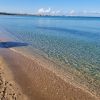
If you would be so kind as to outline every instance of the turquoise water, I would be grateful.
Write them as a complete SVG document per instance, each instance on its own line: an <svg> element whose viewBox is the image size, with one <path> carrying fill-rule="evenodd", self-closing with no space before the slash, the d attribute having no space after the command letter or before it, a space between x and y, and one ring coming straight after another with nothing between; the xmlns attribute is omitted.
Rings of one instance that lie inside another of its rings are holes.
<svg viewBox="0 0 100 100"><path fill-rule="evenodd" d="M11 36L14 36L18 42L19 41L28 43L31 48L40 50L41 51L45 54L51 59L56 61L62 64L66 69L67 65L70 65L70 68L75 69L77 75L77 72L80 72L82 77L90 82L89 84L93 84L96 86L94 87L100 88L100 18L92 17L49 17L23 16L0 16L0 26L4 28L5 30L9 31Z"/></svg>

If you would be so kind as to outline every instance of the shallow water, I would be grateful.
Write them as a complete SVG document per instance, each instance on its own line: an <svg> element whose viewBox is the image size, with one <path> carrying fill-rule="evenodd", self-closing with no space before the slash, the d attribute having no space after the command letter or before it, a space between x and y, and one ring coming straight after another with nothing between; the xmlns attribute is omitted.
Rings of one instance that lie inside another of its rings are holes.
<svg viewBox="0 0 100 100"><path fill-rule="evenodd" d="M81 79L88 81L88 83L93 85L94 87L99 88L100 86L100 18L92 17L67 17L42 17L30 16L32 17L26 16L0 16L0 26L11 34L7 35L12 38L16 41L24 42L29 44L29 48L31 48L31 50L27 50L28 52L32 51L31 52L35 49L39 50L42 53L52 60L62 65L63 66L61 67L66 69L67 65L70 65L70 68L74 70L75 70L76 75L79 75Z"/></svg>

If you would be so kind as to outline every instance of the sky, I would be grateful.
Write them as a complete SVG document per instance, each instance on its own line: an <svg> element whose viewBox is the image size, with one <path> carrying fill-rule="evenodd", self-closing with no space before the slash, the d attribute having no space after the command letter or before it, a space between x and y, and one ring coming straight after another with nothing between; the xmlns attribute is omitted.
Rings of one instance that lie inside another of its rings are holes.
<svg viewBox="0 0 100 100"><path fill-rule="evenodd" d="M0 0L0 12L4 12L19 13L24 13L39 14L45 14L60 15L94 15L99 16L100 14L100 0Z"/></svg>

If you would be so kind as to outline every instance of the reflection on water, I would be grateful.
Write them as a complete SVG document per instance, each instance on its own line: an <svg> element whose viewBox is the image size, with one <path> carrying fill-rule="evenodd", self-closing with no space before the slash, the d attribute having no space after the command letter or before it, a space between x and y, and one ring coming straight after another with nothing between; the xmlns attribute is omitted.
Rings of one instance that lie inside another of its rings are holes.
<svg viewBox="0 0 100 100"><path fill-rule="evenodd" d="M89 84L93 85L97 89L99 89L100 87L98 84L100 84L100 27L99 29L100 23L100 18L85 18L77 17L73 18L67 17L24 17L18 17L8 16L10 17L2 16L4 17L0 17L0 25L10 32L10 35L17 41L28 43L31 48L33 49L37 49L41 51L47 55L48 57L56 62L58 62L66 68L69 64L71 68L75 70L76 75L79 75L82 80L87 80ZM28 45L26 44L20 44L23 45Z"/></svg>

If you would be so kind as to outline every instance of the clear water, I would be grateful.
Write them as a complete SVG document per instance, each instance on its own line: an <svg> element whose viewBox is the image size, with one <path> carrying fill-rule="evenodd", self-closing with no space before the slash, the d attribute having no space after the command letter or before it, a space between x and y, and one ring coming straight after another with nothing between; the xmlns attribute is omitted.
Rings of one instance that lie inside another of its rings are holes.
<svg viewBox="0 0 100 100"><path fill-rule="evenodd" d="M89 84L93 84L95 87L100 88L100 18L92 17L67 17L49 17L23 16L0 16L0 26L4 28L11 33L10 34L10 35L15 37L17 41L20 41L28 43L31 48L40 50L41 51L45 54L51 59L61 63L66 68L68 64L69 64L71 68L76 70L76 75L78 71L79 73L80 71L82 78L87 79Z"/></svg>

